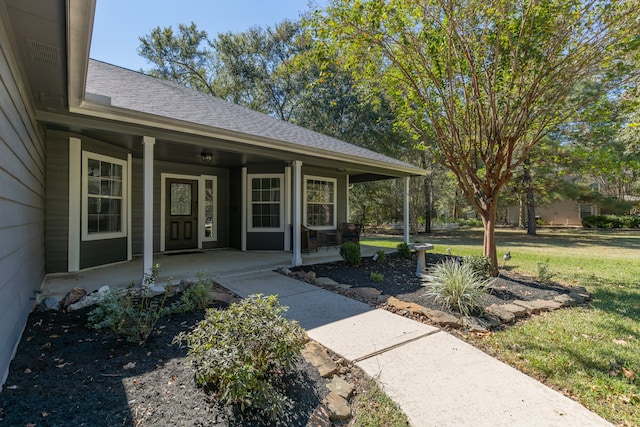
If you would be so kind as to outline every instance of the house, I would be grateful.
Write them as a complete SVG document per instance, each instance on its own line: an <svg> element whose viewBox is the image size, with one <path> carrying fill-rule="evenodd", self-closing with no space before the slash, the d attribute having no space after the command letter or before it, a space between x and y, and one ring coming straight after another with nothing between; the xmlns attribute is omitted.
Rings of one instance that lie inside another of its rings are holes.
<svg viewBox="0 0 640 427"><path fill-rule="evenodd" d="M582 227L582 219L588 216L598 215L599 210L597 205L584 203L571 199L561 199L544 206L536 206L535 210L537 219L545 225L560 227ZM521 210L521 206L512 205L507 208L507 223L513 225L518 225L520 221Z"/></svg>
<svg viewBox="0 0 640 427"><path fill-rule="evenodd" d="M408 212L408 177L424 174L420 168L170 83L88 58L96 0L0 0L0 241L0 382L4 382L10 361L46 273L71 272L143 257L141 276L152 268L154 253L197 249L230 248L246 251L262 249L292 251L292 265L301 264L300 227L333 230L348 218L348 186L372 180L404 177L405 212Z"/></svg>

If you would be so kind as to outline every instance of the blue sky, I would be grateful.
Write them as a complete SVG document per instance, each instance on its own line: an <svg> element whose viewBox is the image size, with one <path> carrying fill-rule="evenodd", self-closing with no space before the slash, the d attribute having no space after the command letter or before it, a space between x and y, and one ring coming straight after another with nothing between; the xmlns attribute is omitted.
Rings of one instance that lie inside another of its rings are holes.
<svg viewBox="0 0 640 427"><path fill-rule="evenodd" d="M309 0L139 0L98 0L91 49L91 57L99 60L135 70L151 68L146 61L138 55L136 51L139 44L138 38L147 34L156 26L177 28L178 24L194 22L200 30L205 30L211 38L222 32L242 32L253 26L273 26L286 18L296 20L305 12L309 10ZM329 0L310 0L317 7L325 7Z"/></svg>

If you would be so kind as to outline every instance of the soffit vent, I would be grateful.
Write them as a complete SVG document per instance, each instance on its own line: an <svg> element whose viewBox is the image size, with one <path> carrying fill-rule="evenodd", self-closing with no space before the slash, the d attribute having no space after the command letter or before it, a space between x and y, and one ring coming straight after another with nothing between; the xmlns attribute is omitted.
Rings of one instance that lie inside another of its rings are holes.
<svg viewBox="0 0 640 427"><path fill-rule="evenodd" d="M40 92L40 104L45 110L50 111L56 111L63 110L65 106L65 101L63 96L56 94L49 93L45 92Z"/></svg>
<svg viewBox="0 0 640 427"><path fill-rule="evenodd" d="M31 60L39 62L45 64L57 67L59 64L59 59L58 48L54 46L50 45L31 39L26 40L30 57Z"/></svg>

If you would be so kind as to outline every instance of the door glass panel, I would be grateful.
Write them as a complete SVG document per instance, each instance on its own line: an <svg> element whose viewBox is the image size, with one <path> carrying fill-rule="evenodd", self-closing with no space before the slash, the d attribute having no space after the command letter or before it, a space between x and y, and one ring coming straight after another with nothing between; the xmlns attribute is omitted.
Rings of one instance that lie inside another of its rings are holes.
<svg viewBox="0 0 640 427"><path fill-rule="evenodd" d="M207 179L205 182L205 198L204 203L205 223L204 227L205 233L205 238L212 238L214 229L213 218L213 208L214 210L213 201L214 195L213 180Z"/></svg>
<svg viewBox="0 0 640 427"><path fill-rule="evenodd" d="M180 183L171 183L171 190L170 211L172 216L176 216L191 215L192 197L190 184Z"/></svg>

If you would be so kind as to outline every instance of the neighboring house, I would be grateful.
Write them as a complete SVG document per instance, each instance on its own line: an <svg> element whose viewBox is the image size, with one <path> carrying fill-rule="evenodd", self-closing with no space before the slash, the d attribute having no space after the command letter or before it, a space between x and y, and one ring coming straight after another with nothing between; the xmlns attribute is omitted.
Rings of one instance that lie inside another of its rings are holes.
<svg viewBox="0 0 640 427"><path fill-rule="evenodd" d="M348 220L348 187L354 183L401 177L405 179L405 208L408 203L408 178L425 172L413 165L286 123L260 113L143 74L88 59L96 0L0 0L0 223L0 382L4 382L10 361L46 273L71 272L143 256L144 272L151 270L154 252L216 248L292 250L292 265L301 264L300 235L302 225L317 229L335 229Z"/></svg>
<svg viewBox="0 0 640 427"><path fill-rule="evenodd" d="M536 206L535 210L537 219L541 220L544 225L563 227L581 227L583 218L594 215L598 215L598 205L581 203L572 199L556 200L549 205L541 206ZM507 211L507 223L513 225L519 225L520 206L510 206Z"/></svg>

